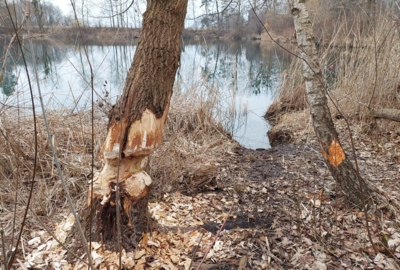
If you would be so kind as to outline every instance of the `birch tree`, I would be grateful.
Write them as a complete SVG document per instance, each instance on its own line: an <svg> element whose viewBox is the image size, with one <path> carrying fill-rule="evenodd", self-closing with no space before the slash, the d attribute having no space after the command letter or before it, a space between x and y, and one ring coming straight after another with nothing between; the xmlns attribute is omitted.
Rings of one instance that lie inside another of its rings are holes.
<svg viewBox="0 0 400 270"><path fill-rule="evenodd" d="M316 48L311 24L304 0L290 0L290 7L294 22L297 40L298 52L303 61L303 75L306 85L306 90L309 103L311 116L313 121L314 130L320 145L322 154L331 173L341 190L349 200L359 206L362 206L369 197L371 191L368 187L344 152L340 143L339 138L334 125L328 105L328 101L325 89L324 82Z"/></svg>

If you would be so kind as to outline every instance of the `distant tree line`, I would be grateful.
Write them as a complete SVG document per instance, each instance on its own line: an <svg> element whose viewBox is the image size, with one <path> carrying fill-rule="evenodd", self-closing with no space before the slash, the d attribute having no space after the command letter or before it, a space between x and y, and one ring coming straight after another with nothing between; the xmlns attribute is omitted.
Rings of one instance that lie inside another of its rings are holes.
<svg viewBox="0 0 400 270"><path fill-rule="evenodd" d="M30 3L31 21L31 25L40 27L60 25L72 25L74 20L72 16L65 16L59 7L49 2L42 1L38 0L31 0ZM14 22L21 22L25 16L25 12L26 2L14 1L7 1L7 5L5 1L0 1L0 27L11 27L12 25L11 21L14 20ZM9 11L6 10L8 5ZM11 14L11 17L8 15Z"/></svg>
<svg viewBox="0 0 400 270"><path fill-rule="evenodd" d="M248 30L259 34L262 32L263 28L255 14L255 11L259 17L265 20L267 12L270 11L277 13L284 13L287 11L286 6L286 1L282 0L253 0L249 1L233 0L201 0L201 6L203 13L194 23L196 28L224 30L239 30L237 31ZM188 17L192 16L188 13Z"/></svg>
<svg viewBox="0 0 400 270"><path fill-rule="evenodd" d="M30 24L42 28L42 27L59 25L70 26L75 26L79 23L83 27L93 26L98 27L132 28L140 28L143 14L146 7L146 1L142 0L74 0L74 10L71 8L68 14L64 14L59 7L50 2L42 0L30 0L31 11ZM286 5L286 0L251 0L251 5L249 1L236 0L191 0L189 3L189 8L185 24L185 28L221 30L243 30L260 33L263 28L254 14L253 9L256 10L259 17L265 19L267 11L278 13L287 12ZM0 27L12 27L11 18L17 22L21 22L24 16L26 1L6 1L10 9L11 19L7 10L5 1L0 1Z"/></svg>
<svg viewBox="0 0 400 270"><path fill-rule="evenodd" d="M268 21L272 28L271 20L276 20L277 16L283 15L288 16L289 10L286 0L252 0L248 1L238 0L190 0L188 4L188 10L185 23L185 28L217 30L235 30L239 33L243 32L260 34L264 29L259 19L264 23ZM59 7L50 2L43 0L31 0L31 24L41 27L60 25L69 26L75 26L79 23L83 27L89 27L141 28L142 14L146 7L146 0L74 0L74 11L71 6L69 13L64 15ZM384 5L391 6L397 2L393 0L339 0L335 1L325 0L308 0L307 2L310 7L310 12L316 19L314 23L318 36L320 31L317 27L330 28L325 24L320 27L317 23L330 18L334 21L344 18L348 20L369 21L376 5ZM6 8L6 1L0 1L0 27L10 27L12 17L15 21L21 22L24 16L26 1L7 1L10 9L11 19ZM363 23L359 25L361 31L368 27L368 23ZM357 19L352 14L359 14ZM364 12L354 12L362 9ZM278 29L271 29L278 32ZM361 18L363 13L365 18ZM288 17L289 22L292 19Z"/></svg>

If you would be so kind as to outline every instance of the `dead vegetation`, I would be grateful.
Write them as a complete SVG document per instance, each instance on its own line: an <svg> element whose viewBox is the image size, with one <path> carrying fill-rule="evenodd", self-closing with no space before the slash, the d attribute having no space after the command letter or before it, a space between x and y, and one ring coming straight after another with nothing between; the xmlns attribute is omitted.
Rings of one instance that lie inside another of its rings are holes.
<svg viewBox="0 0 400 270"><path fill-rule="evenodd" d="M366 219L363 213L360 218L371 225L374 247L368 240L361 246L352 244L351 250L357 253L351 256L358 256L363 252L375 256L374 262L382 261L386 263L379 263L378 269L398 269L399 256L393 254L393 248L398 249L397 245L388 248L385 236L388 230L384 228L387 224L396 223L398 218L399 205L392 195L397 193L399 188L397 171L400 166L400 132L398 120L400 113L400 97L398 89L399 82L398 77L399 64L398 53L400 41L396 28L397 22L388 19L398 15L390 10L382 11L377 6L374 15L374 25L368 29L368 33L357 35L355 29L351 29L347 36L343 33L348 30L346 24L336 32L326 48L321 47L320 55L325 79L326 92L330 100L330 108L336 119L336 125L342 141L346 147L346 152L351 153L350 135L343 117L349 121L359 163L363 164L360 170L363 179L367 179L376 194L375 201L369 212L371 219ZM283 75L283 82L277 99L266 114L266 118L274 123L274 127L268 133L272 145L281 145L293 143L307 147L318 145L313 138L313 131L307 123L310 117L307 107L305 84L302 79L299 59L295 59ZM381 254L385 254L395 260L386 265L389 260ZM398 229L392 226L392 236L398 233ZM325 242L325 248L332 247L332 243ZM359 231L350 238L354 242L354 236L360 237ZM326 181L323 187L326 192L329 188ZM342 239L344 247L350 244ZM342 263L342 267L347 268L351 266ZM352 230L359 225L352 223ZM387 170L390 165L395 165L392 169ZM326 269L318 266L314 266L318 269Z"/></svg>
<svg viewBox="0 0 400 270"><path fill-rule="evenodd" d="M160 188L164 191L181 190L186 194L190 194L202 190L208 186L215 186L217 183L215 177L217 173L219 163L225 161L225 154L239 145L235 142L231 141L231 135L225 131L221 124L216 120L215 113L216 113L215 102L212 97L206 100L193 89L185 93L174 96L164 131L164 144L151 158L151 176L156 182L156 188Z"/></svg>
<svg viewBox="0 0 400 270"><path fill-rule="evenodd" d="M222 233L210 250L201 269L312 269L364 269L368 268L397 269L396 261L400 256L400 238L397 215L382 204L371 208L371 228L375 243L386 243L390 252L381 247L377 254L367 239L364 226L364 214L359 208L343 204L344 198L339 194L318 150L316 141L306 126L309 117L306 111L281 118L298 128L293 140L296 144L260 151L241 149L222 128L216 119L216 104L212 98L205 100L200 91L193 89L188 95L176 94L172 102L162 147L152 156L150 170L155 186L149 209L158 225L141 239L139 249L134 253L122 253L122 264L129 269L190 269L190 265L196 268L215 238L215 234L226 219ZM65 198L53 165L42 123L39 118L39 161L35 198L23 240L23 249L19 250L17 267L82 269L86 267L83 261L72 256L56 242L49 232L54 232L55 236L80 256L79 241L67 236L73 232L73 220L69 214ZM8 110L2 113L2 130L6 139L2 140L2 183L1 195L3 199L1 226L6 229L7 243L11 243L12 221L14 215L16 182L19 178L16 224L18 228L32 171L33 143L32 118L28 111L18 117L17 111ZM86 191L91 175L91 143L90 111L72 114L68 111L51 111L48 116L69 188L80 211L85 207ZM395 157L398 149L394 140L400 140L400 134L394 133L384 137L377 143L358 128L356 134L358 154L363 175L375 183L392 201L397 203L399 164ZM101 269L108 266L117 267L118 253L104 251L98 243L92 243L92 253L95 264ZM107 122L105 115L99 112L95 114L95 169L99 170L102 164L97 161ZM345 133L342 122L338 120L340 132ZM233 204L233 212L227 215Z"/></svg>
<svg viewBox="0 0 400 270"><path fill-rule="evenodd" d="M277 99L271 105L265 115L265 118L272 123L276 123L280 122L280 117L283 117L286 113L304 110L308 107L305 85L303 82L302 69L302 62L298 59L293 59L288 69L282 73L282 83L279 90L279 95Z"/></svg>
<svg viewBox="0 0 400 270"><path fill-rule="evenodd" d="M204 100L193 92L174 96L164 133L164 143L152 157L147 168L155 182L152 200L158 201L165 193L180 190L186 194L192 194L217 187L219 179L217 178L220 162L227 162L226 153L239 146L215 119L215 103L211 100ZM0 220L0 227L5 229L7 251L16 239L25 208L34 169L35 138L32 113L27 110L3 107L1 118L1 139L0 172L2 177L1 204L3 214ZM94 161L94 173L98 172L103 167L99 155L101 147L106 135L107 118L104 112L96 108L92 130L91 111L80 111L74 114L69 110L48 111L48 120L58 156L61 161L62 170L67 182L70 193L80 213L86 206L87 189L92 176L91 172L92 156ZM54 231L53 223L61 222L64 216L68 216L68 204L53 159L42 116L37 116L37 149L38 157L34 189L34 197L28 217L29 222L23 236L30 240L29 231ZM80 244L74 241L68 243L70 245ZM30 250L23 250L25 256Z"/></svg>
<svg viewBox="0 0 400 270"><path fill-rule="evenodd" d="M382 11L377 11L375 20L376 28L369 31L367 35L354 36L354 31L352 30L351 44L348 39L342 38L346 30L345 26L339 28L326 48L320 47L321 60L326 84L326 90L330 100L330 107L333 114L337 119L345 117L349 119L353 125L363 127L364 132L370 132L371 135L378 136L398 129L398 123L375 119L382 109L400 110L400 97L398 73L400 60L398 52L400 48L400 40L394 22L387 17L396 16L390 12L386 14ZM301 73L301 63L300 59L294 59L289 68L284 72L283 79L278 98L270 107L265 116L269 120L277 124L269 133L279 133L280 126L290 127L290 123L284 123L288 117L282 118L285 113L291 113L302 112L307 106L307 101L305 93L305 85ZM336 105L341 111L337 111Z"/></svg>
<svg viewBox="0 0 400 270"><path fill-rule="evenodd" d="M371 226L375 243L384 243L389 247L390 253L379 244L379 253L375 252L368 241L364 226L364 214L358 207L346 205L326 167L318 150L317 142L313 136L305 136L308 129L298 132L301 139L295 144L259 151L239 148L209 115L211 104L194 102L178 95L173 102L165 133L165 143L151 158L151 172L156 184L154 196L149 205L149 209L158 226L143 236L136 252L122 253L122 266L132 269L190 269L190 265L196 269L209 247L211 248L201 269L258 269L397 269L396 259L400 258L400 236L397 225L398 217L385 206L377 205L370 208ZM89 172L90 158L90 131L86 134L76 129L71 133L67 132L79 118L89 120L89 114L85 112L75 116L52 113L53 128L65 136L56 144L63 158L64 169L79 179L69 184L69 188L73 190L79 184L81 191L72 193L81 210L84 206L88 176L79 175L78 171ZM25 233L24 249L20 251L19 266L41 268L85 269L85 264L67 253L37 221L34 215L30 215L29 225ZM394 145L390 148L390 137L381 138L383 146L374 144L368 136L359 131L356 136L362 174L386 192L392 201L398 203L398 192L397 179L399 164L393 160ZM54 209L51 215L38 216L56 236L79 255L79 243L67 237L73 229L73 219L67 210L57 178L53 177L46 185L55 195L48 201ZM106 251L95 241L92 245L92 253L95 264L101 269L108 267L117 267L118 253ZM98 115L96 119L96 130L102 138L102 125L106 125L106 119ZM13 213L13 200L3 208L9 220ZM77 143L68 147L68 137L74 135ZM226 220L221 235L216 239L215 233ZM339 120L339 132L346 132L344 127ZM82 156L82 163L77 162L76 156ZM19 193L22 198L26 192L22 188ZM5 216L1 221L3 226L7 221ZM36 200L43 200L39 192ZM42 168L51 171L51 166ZM233 212L227 214L233 205ZM77 139L84 134L85 138Z"/></svg>

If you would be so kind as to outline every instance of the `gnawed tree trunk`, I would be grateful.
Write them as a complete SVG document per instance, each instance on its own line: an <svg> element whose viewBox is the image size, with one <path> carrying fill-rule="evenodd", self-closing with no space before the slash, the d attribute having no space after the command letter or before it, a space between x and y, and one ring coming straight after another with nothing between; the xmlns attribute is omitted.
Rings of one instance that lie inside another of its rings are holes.
<svg viewBox="0 0 400 270"><path fill-rule="evenodd" d="M95 179L93 187L93 201L88 203L93 203L96 213L94 229L96 238L100 240L105 244L107 249L116 249L118 243L116 207L116 203L120 203L123 248L130 250L136 246L136 239L147 229L148 215L148 195L152 180L148 174L141 167L142 160L154 151L161 142L164 123L167 115L175 77L179 62L181 49L180 45L187 5L187 0L149 0L143 20L143 27L132 65L128 73L123 93L120 99L110 112L107 138L101 150L105 165L99 176ZM116 192L119 188L119 199ZM89 189L89 199L91 193Z"/></svg>
<svg viewBox="0 0 400 270"><path fill-rule="evenodd" d="M290 0L291 8L291 13L294 19L298 48L298 53L303 60L303 75L305 80L308 99L315 133L322 149L322 154L331 173L343 193L346 195L350 202L355 203L359 208L363 206L363 191L365 200L369 199L370 190L363 179L359 175L342 149L331 115L325 90L324 82L318 58L318 53L315 45L312 27L305 4L305 0Z"/></svg>

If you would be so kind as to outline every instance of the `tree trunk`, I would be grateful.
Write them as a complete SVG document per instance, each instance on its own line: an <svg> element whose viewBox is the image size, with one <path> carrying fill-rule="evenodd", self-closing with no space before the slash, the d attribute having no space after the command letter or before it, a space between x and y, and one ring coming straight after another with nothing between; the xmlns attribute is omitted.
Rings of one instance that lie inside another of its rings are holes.
<svg viewBox="0 0 400 270"><path fill-rule="evenodd" d="M376 110L372 110L371 113L373 117L378 118L382 118L398 122L400 122L400 110L394 109L380 109Z"/></svg>
<svg viewBox="0 0 400 270"><path fill-rule="evenodd" d="M120 204L120 219L123 238L122 243L124 248L128 250L135 248L137 237L147 230L148 214L148 195L152 180L148 174L141 167L142 160L154 151L161 142L164 123L167 115L175 77L180 57L181 50L180 46L187 6L187 0L149 0L143 20L143 27L132 65L129 70L122 96L110 112L107 137L102 149L102 157L104 161L104 167L99 176L95 178L93 186L93 201L87 203L93 203L96 214L94 227L95 237L106 245L107 249L114 250L118 248L117 217L116 203ZM116 192L118 187L119 198ZM89 198L92 193L89 189Z"/></svg>
<svg viewBox="0 0 400 270"><path fill-rule="evenodd" d="M318 53L316 48L311 24L306 7L305 0L290 0L291 13L294 19L298 48L298 53L303 61L303 74L306 84L306 88L314 129L322 150L322 154L331 173L341 190L351 202L360 207L363 205L363 198L369 198L370 190L363 179L359 175L342 149L331 115L328 105L324 82L318 58Z"/></svg>

